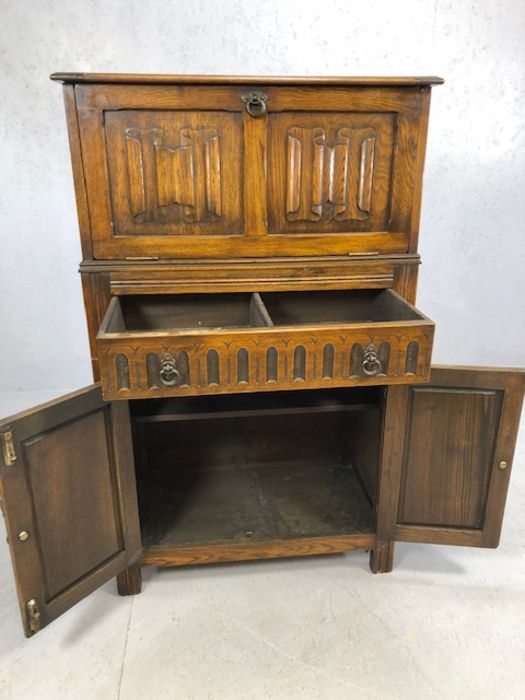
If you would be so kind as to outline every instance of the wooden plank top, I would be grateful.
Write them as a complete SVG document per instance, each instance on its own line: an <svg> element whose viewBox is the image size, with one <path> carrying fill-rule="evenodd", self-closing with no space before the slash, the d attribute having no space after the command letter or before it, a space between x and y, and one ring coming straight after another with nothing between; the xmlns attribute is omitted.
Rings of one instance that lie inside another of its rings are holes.
<svg viewBox="0 0 525 700"><path fill-rule="evenodd" d="M128 74L112 73L67 73L57 72L50 75L51 80L60 81L65 83L126 84L155 84L159 85L192 84L214 84L233 85L237 84L288 85L364 86L387 86L394 87L405 86L410 87L437 84L442 84L445 80L436 76L402 77L376 77L356 76L352 77L340 76L304 76L300 77L284 76L279 76L197 75Z"/></svg>

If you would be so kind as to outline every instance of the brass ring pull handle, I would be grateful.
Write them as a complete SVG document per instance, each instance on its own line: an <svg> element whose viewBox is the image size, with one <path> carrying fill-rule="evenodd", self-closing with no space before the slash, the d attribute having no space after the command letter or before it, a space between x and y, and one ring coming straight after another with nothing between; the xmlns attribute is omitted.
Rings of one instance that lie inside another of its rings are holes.
<svg viewBox="0 0 525 700"><path fill-rule="evenodd" d="M379 374L382 370L382 366L380 361L377 355L377 351L374 345L369 345L365 350L362 365L363 372L368 376L375 376Z"/></svg>
<svg viewBox="0 0 525 700"><path fill-rule="evenodd" d="M175 360L171 354L167 353L164 357L161 366L160 373L160 378L162 383L167 386L174 386L178 384L180 380L180 373L177 369Z"/></svg>
<svg viewBox="0 0 525 700"><path fill-rule="evenodd" d="M246 93L242 95L242 99L245 103L247 112L253 117L256 118L265 114L267 110L266 100L268 99L268 95L262 92L252 91L253 92Z"/></svg>

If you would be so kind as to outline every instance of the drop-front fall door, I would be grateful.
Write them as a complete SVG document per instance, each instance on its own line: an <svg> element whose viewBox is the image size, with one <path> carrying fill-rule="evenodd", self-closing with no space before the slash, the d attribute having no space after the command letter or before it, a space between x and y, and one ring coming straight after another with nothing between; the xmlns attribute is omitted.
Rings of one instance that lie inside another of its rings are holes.
<svg viewBox="0 0 525 700"><path fill-rule="evenodd" d="M74 86L83 166L95 258L184 258L324 255L362 253L402 253L415 249L419 214L419 200L430 86L342 87L220 85L81 85Z"/></svg>

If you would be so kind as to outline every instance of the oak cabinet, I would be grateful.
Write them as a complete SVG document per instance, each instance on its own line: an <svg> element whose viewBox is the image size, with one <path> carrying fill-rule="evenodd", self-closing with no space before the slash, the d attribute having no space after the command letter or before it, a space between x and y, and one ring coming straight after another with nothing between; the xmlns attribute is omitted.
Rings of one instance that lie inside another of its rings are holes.
<svg viewBox="0 0 525 700"><path fill-rule="evenodd" d="M373 572L391 571L395 540L493 547L498 545L525 383L522 370L431 367L434 324L414 306L419 259L417 248L421 184L431 84L438 78L265 78L56 74L64 89L83 253L81 272L96 385L1 422L1 495L25 632L33 634L114 575L121 595L141 592L140 566L170 566L340 552L356 549L370 550Z"/></svg>

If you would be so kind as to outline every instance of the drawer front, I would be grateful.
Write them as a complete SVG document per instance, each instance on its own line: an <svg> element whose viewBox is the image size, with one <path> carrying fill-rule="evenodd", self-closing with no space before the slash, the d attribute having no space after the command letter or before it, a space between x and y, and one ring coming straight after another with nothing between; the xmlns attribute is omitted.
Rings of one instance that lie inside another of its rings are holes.
<svg viewBox="0 0 525 700"><path fill-rule="evenodd" d="M113 298L97 338L103 390L105 399L117 399L283 390L291 389L420 382L427 381L430 369L434 324L392 290L367 290L252 294L196 294Z"/></svg>
<svg viewBox="0 0 525 700"><path fill-rule="evenodd" d="M402 253L415 249L430 87L298 87L234 85L170 86L93 84L75 86L84 180L91 218L90 224L94 258L193 258L344 255L358 253Z"/></svg>
<svg viewBox="0 0 525 700"><path fill-rule="evenodd" d="M186 336L174 338L167 336L135 345L125 341L98 341L103 390L105 399L120 399L263 391L309 388L425 382L429 377L433 329L404 328L394 331L386 328L371 334L365 329L348 332L348 328L335 328L330 331L305 333L264 331L233 334L210 334L206 338Z"/></svg>

